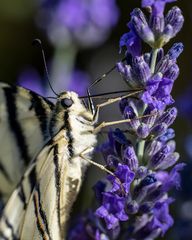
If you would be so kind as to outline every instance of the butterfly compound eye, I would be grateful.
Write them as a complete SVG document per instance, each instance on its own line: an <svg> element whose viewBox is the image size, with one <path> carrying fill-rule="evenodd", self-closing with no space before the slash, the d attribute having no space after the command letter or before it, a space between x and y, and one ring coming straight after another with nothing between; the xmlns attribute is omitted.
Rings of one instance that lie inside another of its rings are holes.
<svg viewBox="0 0 192 240"><path fill-rule="evenodd" d="M68 98L65 98L61 100L61 104L64 108L68 108L72 106L73 102L74 103L72 99Z"/></svg>

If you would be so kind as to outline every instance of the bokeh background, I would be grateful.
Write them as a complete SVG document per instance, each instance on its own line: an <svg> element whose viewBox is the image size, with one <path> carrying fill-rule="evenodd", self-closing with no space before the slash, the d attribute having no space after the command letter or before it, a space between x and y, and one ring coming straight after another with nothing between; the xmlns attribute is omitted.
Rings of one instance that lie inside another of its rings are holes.
<svg viewBox="0 0 192 240"><path fill-rule="evenodd" d="M119 54L119 39L121 35L128 31L126 25L129 19L129 15L133 8L140 6L140 0L124 0L114 1L99 0L94 12L90 12L86 19L80 18L76 12L79 8L73 11L71 6L58 8L58 5L66 0L1 0L0 9L0 81L6 82L14 84L18 83L34 90L46 96L51 96L52 94L47 85L40 51L31 45L33 38L40 38L44 47L52 84L58 93L59 92L70 89L75 90L82 94L85 87L96 78L111 68L118 60L122 58ZM178 192L172 192L177 201L173 204L171 210L175 220L175 225L168 233L164 239L171 239L178 240L183 239L188 240L192 239L192 57L192 2L188 0L181 0L176 3L182 10L185 17L185 23L181 32L170 43L166 45L166 50L175 42L183 42L185 47L184 51L179 59L180 75L174 86L173 96L179 109L179 115L175 124L177 148L181 155L181 160L186 162L187 165L182 175L182 189ZM75 209L78 213L86 208L92 200L91 187L102 174L99 170L91 167L87 175L78 204ZM122 89L126 89L126 85L116 72L114 72L92 89L92 93L97 93ZM118 119L118 109L117 104L104 109L101 113L100 120L111 120ZM64 24L68 24L68 29L58 25L59 17L57 20L54 15L57 8L57 15L65 15ZM106 139L104 135L98 137L102 143ZM99 162L101 158L99 155L95 157ZM78 22L82 22L82 26L78 26ZM89 19L95 14L95 19ZM84 21L90 21L88 24ZM84 197L86 194L86 201Z"/></svg>

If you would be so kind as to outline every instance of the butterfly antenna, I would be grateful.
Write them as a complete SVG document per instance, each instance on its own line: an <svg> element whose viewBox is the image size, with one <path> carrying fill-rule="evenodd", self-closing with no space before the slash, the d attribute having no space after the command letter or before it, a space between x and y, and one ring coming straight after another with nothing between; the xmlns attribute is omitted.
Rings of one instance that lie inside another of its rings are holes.
<svg viewBox="0 0 192 240"><path fill-rule="evenodd" d="M40 48L42 55L44 67L47 79L49 86L53 93L57 96L59 96L53 88L51 84L49 75L46 61L45 54L42 44L41 40L39 39L34 39L32 43L33 46L36 46Z"/></svg>
<svg viewBox="0 0 192 240"><path fill-rule="evenodd" d="M101 76L95 79L94 82L88 87L91 88L92 87L101 81L105 78L112 72L114 72L112 71L116 69L116 65L113 66L113 67ZM123 63L126 59L126 57L121 60Z"/></svg>

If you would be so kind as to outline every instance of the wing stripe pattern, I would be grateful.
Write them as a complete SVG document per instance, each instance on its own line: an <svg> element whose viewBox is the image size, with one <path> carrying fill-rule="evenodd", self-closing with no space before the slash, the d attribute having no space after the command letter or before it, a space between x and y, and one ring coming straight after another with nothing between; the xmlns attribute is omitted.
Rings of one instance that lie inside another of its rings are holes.
<svg viewBox="0 0 192 240"><path fill-rule="evenodd" d="M42 207L41 202L41 198L40 194L39 185L37 185L36 188L35 195L34 193L33 200L34 204L35 212L36 217L37 225L39 232L43 239L44 240L52 240L49 229L48 224L47 218L45 213Z"/></svg>
<svg viewBox="0 0 192 240"><path fill-rule="evenodd" d="M0 230L0 239L3 240L10 240L5 236L4 235Z"/></svg>
<svg viewBox="0 0 192 240"><path fill-rule="evenodd" d="M58 145L57 143L54 147L54 157L55 173L55 183L57 195L57 211L58 221L58 225L60 228L61 224L60 219L61 221L60 214L60 201L61 185L60 181L61 177L61 174L59 168L58 150Z"/></svg>
<svg viewBox="0 0 192 240"><path fill-rule="evenodd" d="M31 96L32 108L34 108L35 112L35 113L40 123L40 126L41 130L44 140L47 140L48 134L47 128L48 126L48 119L46 109L45 104L43 104L42 99L42 97L40 97L36 94L30 91ZM50 109L52 107L52 103L50 102L49 101L49 105ZM43 100L45 100L44 98Z"/></svg>
<svg viewBox="0 0 192 240"><path fill-rule="evenodd" d="M68 150L70 157L69 161L73 156L74 154L73 147L73 140L72 131L69 121L69 115L68 111L65 111L64 116L64 128L66 129L66 133L68 140Z"/></svg>
<svg viewBox="0 0 192 240"><path fill-rule="evenodd" d="M17 89L15 88L3 88L7 105L7 109L9 117L8 118L10 127L15 136L15 138L17 142L22 159L28 163L30 162L30 157L28 152L28 148L26 144L26 140L19 122L17 118L17 112L16 99Z"/></svg>
<svg viewBox="0 0 192 240"><path fill-rule="evenodd" d="M29 180L31 191L30 191L31 193L37 181L36 170L35 166L30 173L29 176Z"/></svg>
<svg viewBox="0 0 192 240"><path fill-rule="evenodd" d="M5 223L7 226L11 231L12 240L20 240L18 238L14 233L14 227L12 225L4 215L5 221Z"/></svg>
<svg viewBox="0 0 192 240"><path fill-rule="evenodd" d="M24 206L23 207L25 210L27 205L26 198L23 186L22 181L21 182L19 186L19 190L18 195Z"/></svg>

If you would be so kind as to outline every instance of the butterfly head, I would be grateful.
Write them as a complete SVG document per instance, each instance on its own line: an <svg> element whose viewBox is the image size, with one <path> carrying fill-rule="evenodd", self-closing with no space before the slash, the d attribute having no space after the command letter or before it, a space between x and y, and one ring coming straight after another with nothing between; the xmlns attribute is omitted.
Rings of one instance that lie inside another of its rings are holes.
<svg viewBox="0 0 192 240"><path fill-rule="evenodd" d="M68 92L64 92L60 94L58 100L57 99L57 104L59 108L68 111L77 115L81 115L81 113L83 113L87 112L87 114L91 114L90 118L92 118L92 115L90 111L86 108L82 102L82 101L79 97L77 93L70 91Z"/></svg>

